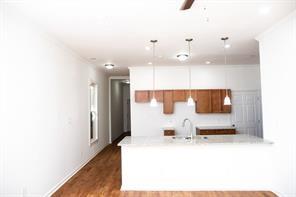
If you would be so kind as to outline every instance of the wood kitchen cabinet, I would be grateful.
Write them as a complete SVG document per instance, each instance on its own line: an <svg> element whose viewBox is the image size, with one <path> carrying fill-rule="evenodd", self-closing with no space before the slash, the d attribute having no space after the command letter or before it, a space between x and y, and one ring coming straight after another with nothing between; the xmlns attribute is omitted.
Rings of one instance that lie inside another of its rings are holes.
<svg viewBox="0 0 296 197"><path fill-rule="evenodd" d="M175 136L175 130L164 130L164 136Z"/></svg>
<svg viewBox="0 0 296 197"><path fill-rule="evenodd" d="M226 89L205 89L203 90L191 90L191 95L193 99L197 104L195 106L196 113L231 113L231 106L224 105L224 100L226 93ZM190 90L155 90L155 97L158 102L163 102L163 114L173 114L174 110L174 102L186 102L190 94ZM135 92L135 102L140 103L146 103L150 102L150 101L153 96L153 90L140 90ZM230 98L231 98L231 90L228 89L227 91Z"/></svg>
<svg viewBox="0 0 296 197"><path fill-rule="evenodd" d="M197 102L197 90L191 90L191 96L195 102L196 100ZM185 90L186 98L186 103L188 98L189 98L190 94L190 90Z"/></svg>
<svg viewBox="0 0 296 197"><path fill-rule="evenodd" d="M196 107L196 113L210 113L212 112L211 105L211 91L209 90L197 90L197 105L195 105Z"/></svg>
<svg viewBox="0 0 296 197"><path fill-rule="evenodd" d="M211 90L211 112L214 113L221 113L222 111L222 107L223 101L221 99L221 90L219 89L215 89L217 90Z"/></svg>
<svg viewBox="0 0 296 197"><path fill-rule="evenodd" d="M145 103L150 101L149 91L145 90L138 90L140 91L135 91L135 102L140 103Z"/></svg>
<svg viewBox="0 0 296 197"><path fill-rule="evenodd" d="M155 90L155 97L158 103L159 102L163 102L163 90ZM153 91L150 90L149 93L149 99L150 101L153 97Z"/></svg>
<svg viewBox="0 0 296 197"><path fill-rule="evenodd" d="M174 108L173 92L173 90L164 90L163 93L163 113L166 114L173 114Z"/></svg>
<svg viewBox="0 0 296 197"><path fill-rule="evenodd" d="M236 134L236 129L200 129L196 128L196 134L199 135L231 135Z"/></svg>
<svg viewBox="0 0 296 197"><path fill-rule="evenodd" d="M186 102L187 98L186 99L186 94L185 90L173 90L173 98L174 102Z"/></svg>
<svg viewBox="0 0 296 197"><path fill-rule="evenodd" d="M197 98L196 113L231 113L231 105L228 106L224 105L224 99L226 94L226 90L224 89L213 89L209 90L197 90ZM231 90L227 90L228 92L229 97L231 98Z"/></svg>
<svg viewBox="0 0 296 197"><path fill-rule="evenodd" d="M153 91L151 90L138 90L140 91L135 91L135 102L140 103L145 103L150 102L150 101L153 96ZM155 90L155 97L158 102L163 102L163 90Z"/></svg>

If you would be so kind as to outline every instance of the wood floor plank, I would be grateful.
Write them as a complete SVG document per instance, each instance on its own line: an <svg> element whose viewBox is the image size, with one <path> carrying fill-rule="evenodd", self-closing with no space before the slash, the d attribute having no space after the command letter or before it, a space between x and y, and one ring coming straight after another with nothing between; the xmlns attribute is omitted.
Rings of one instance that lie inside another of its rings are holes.
<svg viewBox="0 0 296 197"><path fill-rule="evenodd" d="M56 197L124 197L277 197L274 193L267 191L219 191L197 192L172 192L174 191L161 192L153 191L155 192L137 191L120 191L121 181L121 158L120 149L117 145L118 139L116 142L108 146L103 150L93 159L69 180L59 189L51 196Z"/></svg>

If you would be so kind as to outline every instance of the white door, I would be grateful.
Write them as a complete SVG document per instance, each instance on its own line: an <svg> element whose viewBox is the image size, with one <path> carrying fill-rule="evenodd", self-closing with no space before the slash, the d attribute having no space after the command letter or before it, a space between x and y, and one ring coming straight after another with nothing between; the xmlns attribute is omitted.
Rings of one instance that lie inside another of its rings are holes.
<svg viewBox="0 0 296 197"><path fill-rule="evenodd" d="M262 137L262 124L261 101L260 92L258 91L233 91L232 94L232 123L235 124L238 133L243 134L247 134Z"/></svg>

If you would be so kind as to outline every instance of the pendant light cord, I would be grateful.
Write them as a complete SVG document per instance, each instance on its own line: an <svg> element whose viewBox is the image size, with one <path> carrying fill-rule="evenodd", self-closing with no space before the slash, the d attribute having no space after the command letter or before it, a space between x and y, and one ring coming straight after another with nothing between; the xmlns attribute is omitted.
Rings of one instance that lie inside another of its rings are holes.
<svg viewBox="0 0 296 197"><path fill-rule="evenodd" d="M226 47L226 39L224 39L224 47L223 45L224 51L224 64L226 67L227 61L227 57L226 53L227 53L226 49L225 45ZM226 96L228 96L227 83L227 70L225 67L225 85L226 87L225 88Z"/></svg>
<svg viewBox="0 0 296 197"><path fill-rule="evenodd" d="M188 66L189 70L188 68L189 76L189 97L191 97L191 91L192 93L191 88L191 66L190 65ZM191 49L190 42L194 39L186 39L186 40L188 43L188 59L190 59L191 55Z"/></svg>
<svg viewBox="0 0 296 197"><path fill-rule="evenodd" d="M192 97L191 82L192 82L191 77L191 65L189 65L189 97ZM191 55L191 49L190 42L192 41L188 40L188 56L190 59Z"/></svg>
<svg viewBox="0 0 296 197"><path fill-rule="evenodd" d="M155 43L157 42L152 42L153 44L153 57L152 61L153 71L153 98L155 98Z"/></svg>

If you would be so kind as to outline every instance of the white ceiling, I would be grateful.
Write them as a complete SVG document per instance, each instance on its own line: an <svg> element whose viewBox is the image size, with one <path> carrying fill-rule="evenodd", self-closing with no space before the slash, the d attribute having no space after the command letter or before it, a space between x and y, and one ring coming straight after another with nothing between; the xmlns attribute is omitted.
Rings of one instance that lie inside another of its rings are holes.
<svg viewBox="0 0 296 197"><path fill-rule="evenodd" d="M103 67L104 63L109 62L114 63L117 67L109 74L116 75L123 75L128 73L128 66L146 66L151 59L152 51L145 50L145 46L151 46L149 41L154 38L159 40L156 50L158 56L156 65L183 65L187 64L196 65L204 64L207 60L215 64L223 64L223 52L221 36L229 36L231 47L228 51L228 64L259 64L258 43L253 39L259 34L288 14L296 8L296 0L196 0L191 9L186 11L179 10L184 0L96 0L90 1L74 0L38 1L34 2L20 3L14 4L26 14L67 45L86 58L97 58L93 62L99 67ZM176 59L176 54L182 51L187 51L185 38L194 38L192 45L192 60L182 64ZM269 13L263 12L269 9Z"/></svg>

